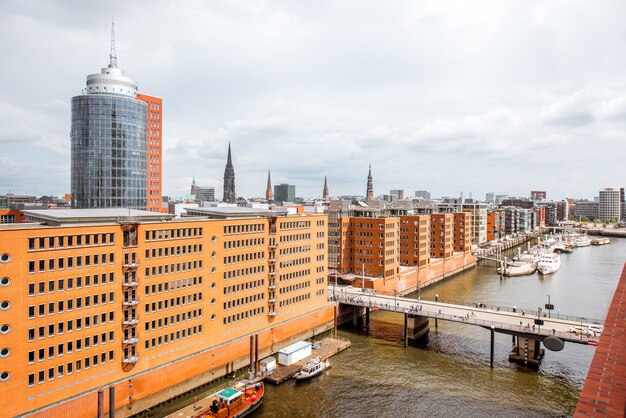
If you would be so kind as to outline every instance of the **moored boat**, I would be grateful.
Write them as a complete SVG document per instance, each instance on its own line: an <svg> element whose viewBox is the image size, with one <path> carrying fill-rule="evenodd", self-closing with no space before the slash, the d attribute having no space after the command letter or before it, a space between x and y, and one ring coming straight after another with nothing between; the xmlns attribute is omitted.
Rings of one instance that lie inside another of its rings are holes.
<svg viewBox="0 0 626 418"><path fill-rule="evenodd" d="M512 261L505 264L503 275L511 277L515 276L528 275L533 274L537 268L537 262Z"/></svg>
<svg viewBox="0 0 626 418"><path fill-rule="evenodd" d="M546 275L551 274L557 271L560 267L561 263L559 254L546 252L541 255L537 265L537 269L541 275Z"/></svg>
<svg viewBox="0 0 626 418"><path fill-rule="evenodd" d="M591 240L588 236L584 235L580 235L572 239L571 244L574 247L585 247L590 246L592 242Z"/></svg>
<svg viewBox="0 0 626 418"><path fill-rule="evenodd" d="M591 245L595 245L596 246L610 244L610 239L608 238L595 238L591 240Z"/></svg>
<svg viewBox="0 0 626 418"><path fill-rule="evenodd" d="M222 390L204 399L203 402L207 401L208 407L193 415L192 418L208 418L212 417L219 418L238 418L246 416L260 407L263 401L264 395L264 384L261 382L247 386L240 384Z"/></svg>
<svg viewBox="0 0 626 418"><path fill-rule="evenodd" d="M317 357L304 364L299 372L294 375L295 381L300 381L307 380L316 376L322 373L328 369L332 366L328 359L322 359L319 357Z"/></svg>

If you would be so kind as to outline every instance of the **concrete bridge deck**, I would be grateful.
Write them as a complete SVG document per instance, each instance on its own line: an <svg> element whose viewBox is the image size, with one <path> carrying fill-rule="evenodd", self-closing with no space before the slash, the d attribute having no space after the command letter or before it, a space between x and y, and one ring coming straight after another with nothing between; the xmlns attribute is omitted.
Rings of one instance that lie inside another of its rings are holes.
<svg viewBox="0 0 626 418"><path fill-rule="evenodd" d="M531 314L531 311L520 309L514 312L494 308L460 305L435 301L419 300L401 297L364 292L359 288L354 288L350 286L334 287L328 287L329 299L346 305L359 306L369 308L456 322L495 330L497 332L541 341L548 336L555 336L564 341L581 344L596 344L600 335L576 334L570 331L570 327L581 327L585 328L593 324L598 325L599 321L594 322L578 321L570 319L550 318ZM544 325L535 325L536 318L544 321Z"/></svg>

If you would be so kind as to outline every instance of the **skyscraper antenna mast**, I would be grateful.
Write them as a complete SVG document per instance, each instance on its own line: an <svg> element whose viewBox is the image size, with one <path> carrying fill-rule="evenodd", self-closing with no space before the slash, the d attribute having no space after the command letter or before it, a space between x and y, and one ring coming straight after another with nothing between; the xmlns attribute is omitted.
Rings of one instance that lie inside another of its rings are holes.
<svg viewBox="0 0 626 418"><path fill-rule="evenodd" d="M110 62L109 67L112 68L117 68L117 58L115 44L115 38L114 21L112 21L111 32L111 43Z"/></svg>

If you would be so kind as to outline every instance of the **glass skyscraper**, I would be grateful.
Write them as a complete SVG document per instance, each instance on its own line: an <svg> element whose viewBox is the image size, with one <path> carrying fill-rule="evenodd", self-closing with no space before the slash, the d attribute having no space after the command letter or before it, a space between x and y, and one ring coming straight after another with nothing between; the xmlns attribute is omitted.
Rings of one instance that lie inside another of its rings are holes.
<svg viewBox="0 0 626 418"><path fill-rule="evenodd" d="M82 95L72 98L71 135L71 181L72 207L78 208L128 207L143 210L147 210L148 170L147 162L148 142L148 103L137 99L137 84L118 69L114 45L113 36L109 66L101 70L100 74L87 75L87 83Z"/></svg>

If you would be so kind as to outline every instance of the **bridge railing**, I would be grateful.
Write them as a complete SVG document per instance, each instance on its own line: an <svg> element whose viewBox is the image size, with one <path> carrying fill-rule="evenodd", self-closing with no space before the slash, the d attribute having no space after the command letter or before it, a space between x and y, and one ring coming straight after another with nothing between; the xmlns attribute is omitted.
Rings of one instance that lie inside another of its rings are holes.
<svg viewBox="0 0 626 418"><path fill-rule="evenodd" d="M422 297L419 299L408 298L404 296L394 295L394 292L382 291L377 291L372 294L371 290L364 292L364 294L381 295L400 298L404 300L420 300L458 305L481 309L490 309L496 311L508 312L522 314L530 319L539 318L538 310L534 309L521 308L514 306L505 306L500 304L476 302L472 302L461 300L440 298L436 300L430 297ZM580 322L594 324L601 324L605 321L593 318L562 314L553 310L549 314L547 310L541 309L541 318L545 318L565 320L575 322Z"/></svg>
<svg viewBox="0 0 626 418"><path fill-rule="evenodd" d="M546 326L536 326L529 321L525 325L523 322L518 325L489 320L485 320L470 316L470 317L446 314L442 312L435 312L428 310L423 310L418 300L415 300L415 307L406 308L395 304L393 300L384 303L380 302L364 300L362 296L336 297L330 296L329 300L346 303L355 306L359 306L373 308L395 312L412 314L437 319L466 323L489 328L493 327L497 330L504 330L540 336L555 336L567 341L576 342L586 344L590 341L596 341L600 337L596 335L576 334L571 332L557 331ZM527 318L531 321L535 318Z"/></svg>

